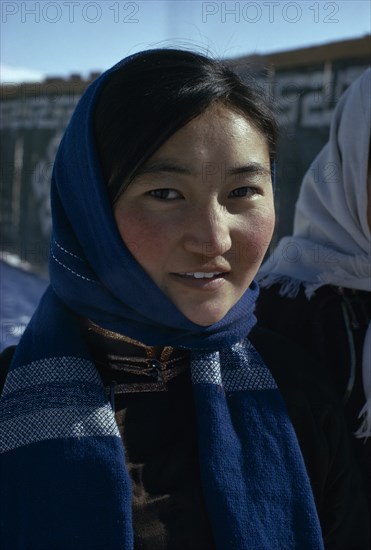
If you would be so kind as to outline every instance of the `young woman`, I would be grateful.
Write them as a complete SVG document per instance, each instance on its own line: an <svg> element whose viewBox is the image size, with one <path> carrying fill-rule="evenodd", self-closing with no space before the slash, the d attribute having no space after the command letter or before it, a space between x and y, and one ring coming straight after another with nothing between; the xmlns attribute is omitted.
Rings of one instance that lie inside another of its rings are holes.
<svg viewBox="0 0 371 550"><path fill-rule="evenodd" d="M53 173L51 193L53 224L50 258L50 285L13 356L1 399L1 541L5 548L153 549L276 549L367 548L368 537L363 498L336 399L309 374L314 367L290 344L255 327L254 307L258 289L254 279L273 232L274 214L271 176L276 134L275 120L260 94L220 63L195 53L175 50L152 50L129 57L98 78L82 96L59 148Z"/></svg>
<svg viewBox="0 0 371 550"><path fill-rule="evenodd" d="M261 324L297 341L321 363L322 375L328 375L343 404L348 427L362 471L371 516L371 161L370 150L371 128L371 69L368 69L350 86L339 100L333 115L328 143L313 162L304 178L296 208L293 235L282 239L259 273L263 288L258 301L258 319Z"/></svg>

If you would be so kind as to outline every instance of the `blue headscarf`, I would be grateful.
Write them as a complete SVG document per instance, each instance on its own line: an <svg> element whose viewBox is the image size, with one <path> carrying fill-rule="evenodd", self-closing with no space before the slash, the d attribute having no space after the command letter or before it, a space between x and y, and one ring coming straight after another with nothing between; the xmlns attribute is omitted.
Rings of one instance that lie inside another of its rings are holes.
<svg viewBox="0 0 371 550"><path fill-rule="evenodd" d="M126 469L123 444L104 388L81 333L81 318L88 318L99 325L152 345L182 346L190 349L194 401L196 409L202 485L216 548L287 550L323 550L322 537L308 477L295 433L279 391L269 370L246 337L255 322L253 311L258 288L254 282L221 322L208 327L200 327L185 318L145 273L126 248L117 229L98 161L93 132L93 113L97 98L111 72L123 65L119 64L96 80L81 98L58 150L53 173L51 194L53 225L50 261L50 286L25 332L14 356L0 403L0 463L2 473L0 506L2 531L0 538L5 547L49 549L76 548L90 550L105 548L132 550L131 480Z"/></svg>
<svg viewBox="0 0 371 550"><path fill-rule="evenodd" d="M128 335L149 345L168 345L193 349L210 348L218 349L239 341L248 334L255 322L253 311L258 291L257 283L253 282L241 299L222 320L212 326L202 327L188 320L161 291L135 260L123 242L117 228L98 160L93 131L93 118L96 100L111 73L123 65L119 64L95 81L87 90L77 106L58 151L52 177L51 201L53 225L50 260L50 280L55 293L72 309L82 316L89 318L105 328Z"/></svg>

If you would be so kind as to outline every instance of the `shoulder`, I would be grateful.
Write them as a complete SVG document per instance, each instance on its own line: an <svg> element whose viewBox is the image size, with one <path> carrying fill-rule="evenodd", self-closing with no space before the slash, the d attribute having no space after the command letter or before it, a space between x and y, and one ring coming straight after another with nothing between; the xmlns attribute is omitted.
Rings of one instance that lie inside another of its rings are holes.
<svg viewBox="0 0 371 550"><path fill-rule="evenodd" d="M340 404L335 392L316 362L307 351L303 351L296 343L284 337L269 330L257 327L249 334L249 339L266 364L273 376L284 400L301 448L309 472L315 472L315 486L319 482L317 498L323 491L325 478L330 467L332 454L336 448L335 434L339 434L342 429L342 414Z"/></svg>
<svg viewBox="0 0 371 550"><path fill-rule="evenodd" d="M260 326L273 330L284 336L294 340L311 353L328 368L328 358L323 362L324 350L329 349L329 341L339 342L338 331L343 329L342 298L337 288L330 285L326 285L318 289L309 300L305 294L304 287L300 288L299 293L294 297L281 296L280 291L281 286L276 284L267 289L262 288L257 302L256 315Z"/></svg>
<svg viewBox="0 0 371 550"><path fill-rule="evenodd" d="M342 429L343 415L342 405L327 372L310 352L294 341L270 330L256 326L250 334L249 339L266 364L273 376L285 402L300 442L306 445L309 440L312 445L317 437L323 441L324 434L326 440L333 437L334 432Z"/></svg>
<svg viewBox="0 0 371 550"><path fill-rule="evenodd" d="M261 326L258 324L249 335L249 339L253 345L265 362L275 378L280 389L290 388L300 391L310 392L313 390L332 394L329 380L314 357L293 340L279 333Z"/></svg>
<svg viewBox="0 0 371 550"><path fill-rule="evenodd" d="M282 305L295 309L308 305L308 300L306 296L303 285L300 286L296 295L288 297L288 296L281 293L282 288L281 284L276 283L268 287L260 287L257 303L257 311L263 314L267 311L276 310L280 311L278 308Z"/></svg>
<svg viewBox="0 0 371 550"><path fill-rule="evenodd" d="M306 317L316 315L321 310L333 307L338 308L342 301L343 292L337 287L332 285L325 285L317 289L309 299L305 293L304 285L301 285L298 292L294 297L281 294L281 284L275 284L268 288L261 288L257 302L256 314L259 321L265 326L269 327L269 319L285 323L292 321L292 325L295 323L304 321Z"/></svg>
<svg viewBox="0 0 371 550"><path fill-rule="evenodd" d="M320 441L325 444L325 448L329 451L328 442L333 439L334 435L343 429L343 415L341 403L330 381L327 373L310 353L295 342L281 335L267 329L256 326L248 337L250 341L262 358L271 372L283 397L300 443L303 448L308 450L310 457L314 456L313 451Z"/></svg>
<svg viewBox="0 0 371 550"><path fill-rule="evenodd" d="M343 415L342 406L327 372L310 352L294 341L282 335L258 326L250 332L249 339L271 372L285 402L299 439L304 444L311 438L318 438L322 440L324 432L329 431L326 435L326 439L333 436L334 431L342 429Z"/></svg>
<svg viewBox="0 0 371 550"><path fill-rule="evenodd" d="M0 354L0 395L1 393L5 383L6 377L16 348L15 344L14 346L10 346L4 349Z"/></svg>

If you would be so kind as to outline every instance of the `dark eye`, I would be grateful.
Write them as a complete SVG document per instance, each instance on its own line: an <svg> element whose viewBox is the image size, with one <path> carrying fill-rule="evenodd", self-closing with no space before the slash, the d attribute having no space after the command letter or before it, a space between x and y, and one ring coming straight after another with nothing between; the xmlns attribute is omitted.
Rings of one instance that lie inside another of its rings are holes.
<svg viewBox="0 0 371 550"><path fill-rule="evenodd" d="M234 197L238 198L245 197L249 197L254 195L257 193L257 189L253 187L245 186L244 187L240 187L235 189L230 193L230 197Z"/></svg>
<svg viewBox="0 0 371 550"><path fill-rule="evenodd" d="M149 195L157 199L166 200L173 200L181 197L180 196L180 195L176 190L168 188L162 188L158 189L150 190Z"/></svg>

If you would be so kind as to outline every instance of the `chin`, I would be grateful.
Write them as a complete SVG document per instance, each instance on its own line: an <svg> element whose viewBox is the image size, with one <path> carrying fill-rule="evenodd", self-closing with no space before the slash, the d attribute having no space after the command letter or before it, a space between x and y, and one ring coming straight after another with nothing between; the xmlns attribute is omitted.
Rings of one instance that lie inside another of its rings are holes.
<svg viewBox="0 0 371 550"><path fill-rule="evenodd" d="M193 323L198 325L202 327L207 327L212 325L218 322L221 319L219 319L215 321L202 321L194 320L192 321Z"/></svg>
<svg viewBox="0 0 371 550"><path fill-rule="evenodd" d="M219 313L213 312L212 313L208 312L202 313L203 312L198 312L194 314L188 314L184 311L181 313L186 317L192 322L197 325L205 327L210 326L217 323L223 319L228 312L228 310Z"/></svg>

